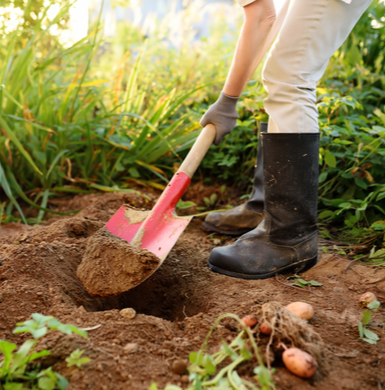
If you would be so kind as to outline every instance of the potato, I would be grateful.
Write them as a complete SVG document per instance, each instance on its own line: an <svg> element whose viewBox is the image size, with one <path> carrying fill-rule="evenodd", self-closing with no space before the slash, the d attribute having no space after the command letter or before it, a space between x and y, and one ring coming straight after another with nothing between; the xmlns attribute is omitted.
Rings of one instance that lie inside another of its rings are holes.
<svg viewBox="0 0 385 390"><path fill-rule="evenodd" d="M185 361L179 360L177 360L173 362L172 368L175 374L182 375L186 373L188 367Z"/></svg>
<svg viewBox="0 0 385 390"><path fill-rule="evenodd" d="M371 292L365 292L365 293L361 295L359 301L360 303L364 303L365 301L365 306L366 306L371 302L377 300L377 298L375 294Z"/></svg>
<svg viewBox="0 0 385 390"><path fill-rule="evenodd" d="M260 328L260 332L266 335L270 335L272 333L272 329L268 323L264 322L263 321L260 325L259 330Z"/></svg>
<svg viewBox="0 0 385 390"><path fill-rule="evenodd" d="M242 322L248 327L252 327L256 325L258 322L257 318L255 316L251 315L248 315L242 318Z"/></svg>
<svg viewBox="0 0 385 390"><path fill-rule="evenodd" d="M294 374L302 378L311 378L315 374L317 367L317 363L315 359L309 354L297 348L289 348L284 351L282 357L283 361L287 369Z"/></svg>
<svg viewBox="0 0 385 390"><path fill-rule="evenodd" d="M302 302L295 302L286 306L287 309L298 316L300 318L305 320L309 320L313 318L314 314L314 310L312 306L309 304Z"/></svg>

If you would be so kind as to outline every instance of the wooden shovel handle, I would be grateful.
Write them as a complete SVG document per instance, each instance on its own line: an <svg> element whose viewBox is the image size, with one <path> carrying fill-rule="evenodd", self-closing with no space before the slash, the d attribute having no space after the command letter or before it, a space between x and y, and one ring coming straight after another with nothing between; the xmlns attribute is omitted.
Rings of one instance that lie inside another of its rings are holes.
<svg viewBox="0 0 385 390"><path fill-rule="evenodd" d="M216 129L214 125L210 124L204 128L191 149L181 166L178 172L182 172L189 176L191 179L213 142L216 136Z"/></svg>

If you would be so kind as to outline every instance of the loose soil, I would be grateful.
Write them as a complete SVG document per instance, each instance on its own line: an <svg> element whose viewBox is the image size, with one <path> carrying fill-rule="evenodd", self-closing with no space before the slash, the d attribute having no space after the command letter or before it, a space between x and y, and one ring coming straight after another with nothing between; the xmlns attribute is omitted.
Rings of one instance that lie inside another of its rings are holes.
<svg viewBox="0 0 385 390"><path fill-rule="evenodd" d="M108 231L106 227L103 227L89 239L84 255L83 259L77 270L77 275L85 288L90 295L100 297L115 296L132 289L149 277L156 269L160 263L160 259L146 249L141 249L131 245L126 241L114 235Z"/></svg>
<svg viewBox="0 0 385 390"><path fill-rule="evenodd" d="M278 356L272 365L278 369L274 379L278 389L337 389L360 390L385 388L385 309L381 309L373 315L369 328L382 338L377 345L370 345L358 339L357 325L363 312L358 303L359 293L373 291L385 307L385 270L365 266L356 262L344 273L348 261L320 253L320 260L314 268L302 274L303 279L320 281L324 285L311 293L282 285L275 279L251 281L231 278L211 272L207 266L208 255L214 246L232 243L232 239L207 233L201 230L202 220L193 220L161 267L143 283L128 292L109 298L96 298L87 293L75 273L85 253L87 243L122 204L127 203L135 207L151 209L155 196L149 192L150 201L138 195L130 194L84 195L56 204L58 211L83 209L73 217L52 218L44 226L28 227L18 224L0 226L0 338L19 343L27 337L11 333L16 323L30 318L31 313L36 312L57 317L61 322L74 324L82 328L100 327L90 331L88 340L55 332L42 339L39 348L49 348L53 353L42 361L43 366L51 366L70 380L70 389L114 389L147 390L152 382L156 382L161 390L168 382L186 388L188 384L187 374L175 374L172 368L187 360L190 352L199 348L216 318L223 313L234 313L240 316L257 312L263 303L276 301L283 305L296 301L312 303L316 316L308 323L323 339L329 368L326 376L317 375L311 380L303 380L287 372ZM76 348L85 350L84 355L93 359L81 369L66 366L64 359ZM220 329L221 337L229 341L237 335L238 330L234 322L225 321ZM241 366L238 372L245 377L251 377L253 366L248 363ZM219 348L222 339L215 333L209 344L211 352ZM134 308L138 314L133 320L120 314L123 308ZM196 198L206 196L204 191L192 187L186 198Z"/></svg>

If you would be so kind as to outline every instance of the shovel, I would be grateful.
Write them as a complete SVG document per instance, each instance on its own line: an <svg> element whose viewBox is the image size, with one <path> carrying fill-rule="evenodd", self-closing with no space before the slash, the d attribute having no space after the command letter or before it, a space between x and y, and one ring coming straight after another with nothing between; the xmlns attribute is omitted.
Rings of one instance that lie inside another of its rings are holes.
<svg viewBox="0 0 385 390"><path fill-rule="evenodd" d="M114 235L128 242L134 247L147 249L160 259L159 266L152 271L154 272L159 268L193 217L189 216L180 217L176 215L175 210L176 205L183 195L190 183L191 179L214 140L216 135L216 131L215 126L210 124L204 128L184 161L178 171L177 171L151 211L140 211L124 204L113 216L106 225L107 230Z"/></svg>

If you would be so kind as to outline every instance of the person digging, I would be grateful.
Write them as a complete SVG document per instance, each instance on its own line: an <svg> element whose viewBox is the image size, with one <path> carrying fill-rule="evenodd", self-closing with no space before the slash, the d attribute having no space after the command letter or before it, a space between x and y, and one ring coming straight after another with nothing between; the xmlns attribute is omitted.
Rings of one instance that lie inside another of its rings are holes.
<svg viewBox="0 0 385 390"><path fill-rule="evenodd" d="M273 0L237 0L244 10L245 21L240 34L232 65L223 90L219 98L205 113L200 122L203 127L210 124L216 125L217 135L214 144L219 145L225 136L234 129L238 116L236 104L245 86L276 35L277 39L269 53L262 72L263 83L269 97L264 101L270 124L262 124L252 194L247 203L222 213L213 213L206 217L204 226L210 230L224 234L241 236L234 244L213 249L209 257L208 265L215 272L234 277L248 279L262 279L271 277L280 272L287 271L301 272L314 266L317 262L317 217L319 136L318 113L316 105L316 86L326 69L329 59L345 40L365 10L369 7L371 0L288 0L276 19Z"/></svg>

